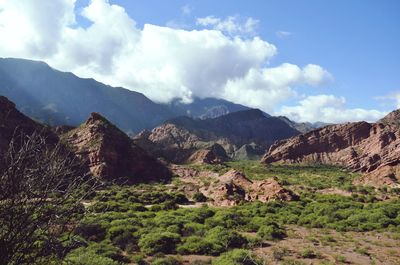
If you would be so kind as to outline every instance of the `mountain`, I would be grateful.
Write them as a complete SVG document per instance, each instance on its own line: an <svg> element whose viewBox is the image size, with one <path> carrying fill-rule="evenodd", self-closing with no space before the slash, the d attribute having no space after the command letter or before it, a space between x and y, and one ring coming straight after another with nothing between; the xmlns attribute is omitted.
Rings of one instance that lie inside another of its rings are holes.
<svg viewBox="0 0 400 265"><path fill-rule="evenodd" d="M215 118L234 112L246 110L250 110L251 108L238 104L233 103L223 99L211 98L203 98L205 99L198 98L194 98L193 102L186 104L182 103L180 99L173 99L170 103L166 104L170 109L173 112L178 116L186 116L196 118L204 119ZM265 116L270 116L270 114L264 113Z"/></svg>
<svg viewBox="0 0 400 265"><path fill-rule="evenodd" d="M76 155L86 161L91 172L94 176L104 180L110 180L125 181L128 183L132 183L165 180L169 178L170 174L167 168L157 160L149 155L142 149L133 143L133 142L127 135L106 119L97 113L92 113L88 120L76 129L70 130L60 136L62 142L69 146Z"/></svg>
<svg viewBox="0 0 400 265"><path fill-rule="evenodd" d="M157 127L150 132L148 131L143 132L135 137L135 142L156 156L160 156L177 163L182 163L194 152L217 143L222 146L229 155L233 157L236 150L238 150L244 145L254 143L264 150L276 141L290 137L300 133L278 118L265 116L262 111L255 109L250 110L239 111L211 119L195 119L188 117L180 117L166 121L163 125Z"/></svg>
<svg viewBox="0 0 400 265"><path fill-rule="evenodd" d="M21 59L0 58L0 94L15 102L20 111L36 120L53 125L70 125L75 126L82 123L93 112L99 112L126 132L136 133L145 128L152 128L167 119L176 116L167 107L153 102L142 94L125 89L107 86L92 79L86 79L80 78L71 73L58 71L41 62Z"/></svg>
<svg viewBox="0 0 400 265"><path fill-rule="evenodd" d="M328 126L288 139L280 141L270 147L269 151L263 156L262 162L267 164L272 163L317 163L339 165L357 172L367 173L364 182L373 185L391 185L397 182L400 178L400 120L399 109L387 115L387 116L376 123L359 122Z"/></svg>

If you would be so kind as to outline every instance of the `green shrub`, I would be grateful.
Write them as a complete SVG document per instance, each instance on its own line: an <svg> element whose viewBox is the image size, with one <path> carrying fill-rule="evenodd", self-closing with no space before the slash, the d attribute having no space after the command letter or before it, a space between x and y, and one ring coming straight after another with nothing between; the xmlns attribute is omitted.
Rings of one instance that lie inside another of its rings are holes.
<svg viewBox="0 0 400 265"><path fill-rule="evenodd" d="M127 262L128 260L121 254L120 250L112 246L106 241L102 241L104 242L91 244L87 247L81 247L76 249L72 251L66 256L65 260L75 265L99 264L104 265L114 265L121 264L118 262Z"/></svg>
<svg viewBox="0 0 400 265"><path fill-rule="evenodd" d="M212 249L210 254L217 255L230 249L235 248L241 248L246 246L247 242L246 238L245 238L236 232L225 228L220 226L217 226L208 231L206 235L205 239L212 244Z"/></svg>
<svg viewBox="0 0 400 265"><path fill-rule="evenodd" d="M184 243L179 246L178 246L177 250L179 254L196 254L203 255L212 254L213 252L213 244L202 237L194 236L189 237L185 238Z"/></svg>
<svg viewBox="0 0 400 265"><path fill-rule="evenodd" d="M99 223L91 222L90 220L87 222L83 222L78 225L75 230L75 234L79 235L88 240L95 241L100 241L104 239L106 234L106 231L105 226Z"/></svg>
<svg viewBox="0 0 400 265"><path fill-rule="evenodd" d="M193 195L193 200L197 202L205 202L207 201L207 197L202 193L200 192L198 192Z"/></svg>
<svg viewBox="0 0 400 265"><path fill-rule="evenodd" d="M161 252L167 254L171 254L175 253L176 246L180 241L180 235L178 234L167 232L155 232L149 234L143 235L139 240L138 244L142 252L146 253L146 254L150 255Z"/></svg>
<svg viewBox="0 0 400 265"><path fill-rule="evenodd" d="M285 237L286 235L284 229L280 228L278 224L274 223L268 225L260 227L260 228L257 233L257 235L261 238L265 240L270 240L281 239Z"/></svg>
<svg viewBox="0 0 400 265"><path fill-rule="evenodd" d="M119 265L119 263L118 262L106 257L101 256L92 252L88 252L83 247L82 249L78 249L70 253L66 256L65 260L67 264L76 265L86 265L90 264L103 265Z"/></svg>
<svg viewBox="0 0 400 265"><path fill-rule="evenodd" d="M213 260L212 264L215 265L262 265L264 264L262 260L250 252L250 251L242 249L234 249L234 250L224 253L219 257L214 260Z"/></svg>
<svg viewBox="0 0 400 265"><path fill-rule="evenodd" d="M303 258L309 259L313 259L317 257L316 253L311 249L307 249L303 250L300 254L300 256Z"/></svg>

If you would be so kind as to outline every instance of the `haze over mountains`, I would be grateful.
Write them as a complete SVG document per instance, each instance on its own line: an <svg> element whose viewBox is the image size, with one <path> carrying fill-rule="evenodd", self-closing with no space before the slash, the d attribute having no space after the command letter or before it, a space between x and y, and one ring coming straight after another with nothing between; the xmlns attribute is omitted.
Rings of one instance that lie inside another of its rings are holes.
<svg viewBox="0 0 400 265"><path fill-rule="evenodd" d="M151 129L169 119L184 115L196 118L213 118L230 113L250 109L249 107L233 103L226 100L213 98L195 98L192 103L186 104L177 99L167 104L157 104L140 93L125 89L107 86L93 79L80 78L71 73L58 71L50 67L46 63L22 59L6 58L0 58L0 93L16 103L19 110L25 114L39 121L53 125L67 125L76 126L84 122L91 112L99 112L126 132L134 134L144 129ZM316 125L303 123L299 124L282 117L288 124L302 132L315 128ZM270 116L265 112L263 116Z"/></svg>

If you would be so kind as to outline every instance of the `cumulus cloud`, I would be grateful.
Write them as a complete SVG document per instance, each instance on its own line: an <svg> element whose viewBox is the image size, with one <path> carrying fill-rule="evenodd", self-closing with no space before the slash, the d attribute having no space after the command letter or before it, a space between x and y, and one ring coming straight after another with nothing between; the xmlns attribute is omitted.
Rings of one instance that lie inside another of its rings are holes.
<svg viewBox="0 0 400 265"><path fill-rule="evenodd" d="M277 67L257 69L251 69L243 78L237 79L229 80L225 88L224 92L221 96L229 100L246 105L248 102L252 102L252 106L263 109L265 111L272 112L277 105L286 99L294 97L298 94L296 92L292 87L305 83L317 86L321 84L329 82L331 77L329 73L317 65L307 65L302 69L296 65L287 63L285 63Z"/></svg>
<svg viewBox="0 0 400 265"><path fill-rule="evenodd" d="M271 58L277 54L277 47L254 34L258 21L252 18L229 17L224 19L211 16L197 19L198 30L187 30L147 24L140 28L121 6L111 4L106 0L92 0L79 14L75 13L75 0L23 0L15 1L0 1L0 57L17 57L44 60L54 67L66 71L71 71L81 77L91 77L110 85L121 86L141 92L157 102L167 102L174 98L180 98L185 102L189 102L195 97L218 97L271 112L281 103L297 95L295 87L299 85L319 86L334 80L329 72L318 65L310 64L303 67L288 63L268 68ZM321 120L325 117L331 119L332 115L323 116L302 112L305 107L303 101L296 107L284 107L282 113L293 113L299 110L301 114L301 120L313 119ZM82 16L91 23L85 28L75 23L77 16Z"/></svg>
<svg viewBox="0 0 400 265"><path fill-rule="evenodd" d="M232 36L237 35L254 35L256 31L256 28L259 22L259 21L250 17L245 19L241 19L240 17L236 16L229 16L224 19L218 18L214 16L208 16L201 18L197 18L196 24L214 29L228 34Z"/></svg>
<svg viewBox="0 0 400 265"><path fill-rule="evenodd" d="M374 122L387 114L388 113L376 110L368 110L357 108L346 108L346 101L344 97L336 97L333 95L317 95L315 96L309 96L300 101L298 106L283 106L277 113L277 114L286 116L296 121L303 122L314 122L321 121L333 123L341 123L351 121L365 121Z"/></svg>

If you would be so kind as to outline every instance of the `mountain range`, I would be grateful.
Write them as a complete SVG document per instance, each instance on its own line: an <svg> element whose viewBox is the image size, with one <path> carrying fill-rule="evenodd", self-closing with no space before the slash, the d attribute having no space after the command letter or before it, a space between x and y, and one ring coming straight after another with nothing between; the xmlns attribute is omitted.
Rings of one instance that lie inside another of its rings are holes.
<svg viewBox="0 0 400 265"><path fill-rule="evenodd" d="M100 83L93 79L80 78L70 72L62 72L52 68L44 62L10 58L0 58L0 94L13 101L21 112L38 121L52 125L65 125L76 126L84 122L91 112L99 112L127 133L133 135L144 129L151 129L161 124L165 121L180 116L185 116L202 119L213 118L238 111L249 110L249 107L233 103L226 100L214 98L194 98L192 103L186 104L177 99L165 104L155 103L140 93L119 87L113 87ZM315 128L315 124L298 124L283 117L279 117L292 127L302 132L308 131ZM270 114L263 113L267 118Z"/></svg>

